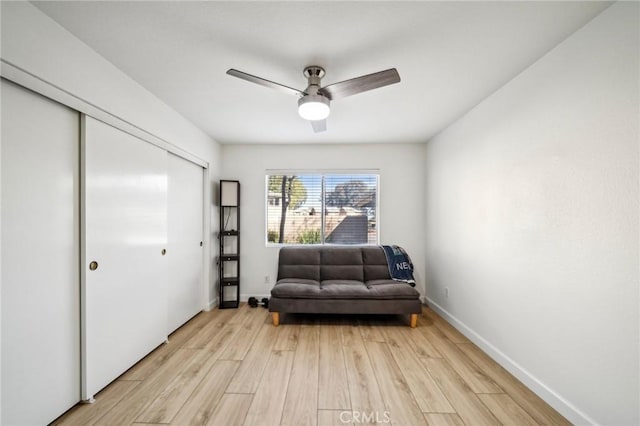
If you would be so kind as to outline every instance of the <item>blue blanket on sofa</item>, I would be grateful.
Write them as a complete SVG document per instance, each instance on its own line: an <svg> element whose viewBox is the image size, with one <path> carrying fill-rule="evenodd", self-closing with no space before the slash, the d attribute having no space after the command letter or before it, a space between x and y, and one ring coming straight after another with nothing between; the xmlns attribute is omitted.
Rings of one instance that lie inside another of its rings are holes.
<svg viewBox="0 0 640 426"><path fill-rule="evenodd" d="M413 265L408 255L402 247L395 245L383 245L382 247L385 253L388 265L390 275L393 280L404 282L415 286L415 281L413 275Z"/></svg>

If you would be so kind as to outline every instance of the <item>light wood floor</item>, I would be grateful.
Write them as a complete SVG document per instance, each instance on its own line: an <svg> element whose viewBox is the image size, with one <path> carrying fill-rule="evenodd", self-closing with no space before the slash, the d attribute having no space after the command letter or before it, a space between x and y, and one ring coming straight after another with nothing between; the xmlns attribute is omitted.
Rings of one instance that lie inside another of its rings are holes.
<svg viewBox="0 0 640 426"><path fill-rule="evenodd" d="M272 326L267 310L243 305L238 309L216 310L201 313L171 335L168 344L163 344L97 395L95 404L79 404L53 424L78 425L129 425L133 424L212 425L356 425L368 423L411 425L504 425L569 424L566 420L491 359L430 309L425 308L414 330L408 326L408 317L348 317L283 315L279 327Z"/></svg>

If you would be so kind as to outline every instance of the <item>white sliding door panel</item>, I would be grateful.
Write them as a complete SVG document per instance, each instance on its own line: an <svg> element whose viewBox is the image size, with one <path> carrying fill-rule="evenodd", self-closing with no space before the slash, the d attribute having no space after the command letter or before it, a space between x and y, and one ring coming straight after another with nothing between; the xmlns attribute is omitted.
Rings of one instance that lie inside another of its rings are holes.
<svg viewBox="0 0 640 426"><path fill-rule="evenodd" d="M12 84L2 80L2 160L1 168L2 248L2 402L2 425L46 425L80 400L80 300L79 255L79 113Z"/></svg>
<svg viewBox="0 0 640 426"><path fill-rule="evenodd" d="M168 333L172 332L200 311L204 304L203 297L204 293L203 288L203 172L202 167L169 153L168 158L168 247L169 278L168 287Z"/></svg>
<svg viewBox="0 0 640 426"><path fill-rule="evenodd" d="M84 194L85 213L84 220L85 237L82 267L84 297L83 352L84 369L83 398L88 399L165 340L167 319L167 257L161 253L167 246L167 152L88 116L83 118ZM96 270L90 269L90 262L97 262Z"/></svg>

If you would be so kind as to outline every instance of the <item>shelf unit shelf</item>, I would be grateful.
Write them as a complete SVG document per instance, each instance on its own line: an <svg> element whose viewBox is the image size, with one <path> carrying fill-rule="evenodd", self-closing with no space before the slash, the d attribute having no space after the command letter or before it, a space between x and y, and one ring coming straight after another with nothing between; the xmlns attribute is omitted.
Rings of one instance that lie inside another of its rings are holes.
<svg viewBox="0 0 640 426"><path fill-rule="evenodd" d="M238 308L240 298L240 181L228 180L220 180L220 227L219 240L220 248L218 261L219 283L219 309Z"/></svg>
<svg viewBox="0 0 640 426"><path fill-rule="evenodd" d="M223 301L222 303L221 301L219 308L222 309L237 308L238 306L239 305L235 302L237 301Z"/></svg>

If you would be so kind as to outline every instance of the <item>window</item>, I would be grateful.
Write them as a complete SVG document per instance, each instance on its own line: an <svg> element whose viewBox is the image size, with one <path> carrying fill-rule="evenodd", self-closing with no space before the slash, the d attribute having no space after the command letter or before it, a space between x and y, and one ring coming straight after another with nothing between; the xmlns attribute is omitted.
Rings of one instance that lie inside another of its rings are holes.
<svg viewBox="0 0 640 426"><path fill-rule="evenodd" d="M378 175L361 173L286 173L270 174L266 176L266 244L378 244L377 210L378 186Z"/></svg>

